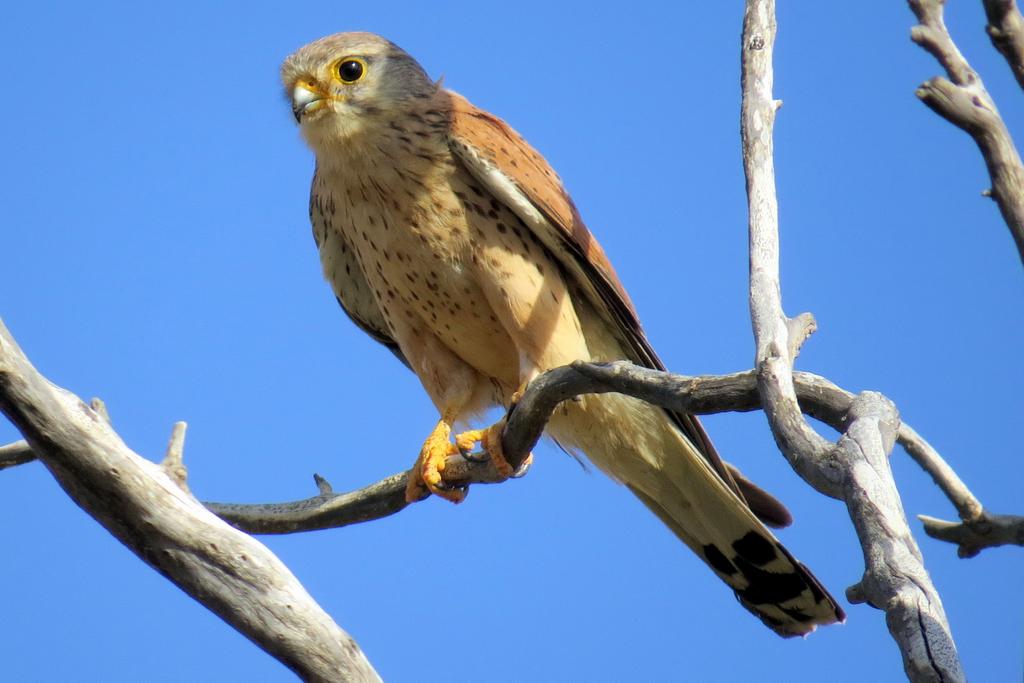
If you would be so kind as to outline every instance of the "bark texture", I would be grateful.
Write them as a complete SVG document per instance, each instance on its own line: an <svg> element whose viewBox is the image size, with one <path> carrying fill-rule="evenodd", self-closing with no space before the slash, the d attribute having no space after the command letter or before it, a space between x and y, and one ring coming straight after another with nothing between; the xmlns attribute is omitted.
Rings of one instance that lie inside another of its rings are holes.
<svg viewBox="0 0 1024 683"><path fill-rule="evenodd" d="M758 387L768 421L780 449L800 476L822 493L845 501L863 551L866 568L862 581L846 591L852 602L866 602L885 611L888 627L901 652L906 673L913 681L961 681L965 679L942 603L924 567L922 557L911 534L887 460L900 425L896 407L879 393L865 392L856 397L847 416L848 428L834 447L810 428L799 411L792 371L796 351L811 329L806 315L790 320L783 311L779 275L778 211L775 188L772 135L775 115L781 103L773 99L772 55L776 31L775 0L747 0L743 26L741 136L748 198L750 273L749 299L756 348L755 363Z"/></svg>
<svg viewBox="0 0 1024 683"><path fill-rule="evenodd" d="M41 460L72 499L136 555L306 680L368 682L381 680L353 639L332 620L305 590L287 567L260 542L222 522L181 486L174 471L183 437L183 428L177 428L165 467L144 459L127 447L105 419L105 415L42 377L23 354L4 325L0 321L0 410L20 429L35 456Z"/></svg>

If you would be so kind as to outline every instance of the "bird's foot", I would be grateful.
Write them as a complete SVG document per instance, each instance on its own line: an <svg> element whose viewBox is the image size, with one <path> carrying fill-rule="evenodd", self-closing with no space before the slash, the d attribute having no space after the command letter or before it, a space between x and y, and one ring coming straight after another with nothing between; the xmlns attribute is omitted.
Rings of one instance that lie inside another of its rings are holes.
<svg viewBox="0 0 1024 683"><path fill-rule="evenodd" d="M408 482L405 495L407 502L415 502L432 493L454 503L461 503L465 498L467 493L466 489L447 486L443 481L442 474L448 456L460 452L456 445L450 442L450 426L445 420L441 420L424 443Z"/></svg>
<svg viewBox="0 0 1024 683"><path fill-rule="evenodd" d="M454 439L459 452L469 461L480 462L489 459L493 464L498 473L503 479L507 479L515 475L515 470L505 457L501 443L501 438L505 425L505 420L503 419L488 428L467 431L459 434ZM473 453L473 448L475 443L480 443L486 455L482 458ZM532 461L532 452L518 469L524 473Z"/></svg>

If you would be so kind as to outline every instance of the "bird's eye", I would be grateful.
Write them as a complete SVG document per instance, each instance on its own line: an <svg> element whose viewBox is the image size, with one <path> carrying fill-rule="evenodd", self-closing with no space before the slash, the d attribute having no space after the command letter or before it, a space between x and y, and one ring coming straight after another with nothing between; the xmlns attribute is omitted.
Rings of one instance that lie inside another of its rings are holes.
<svg viewBox="0 0 1024 683"><path fill-rule="evenodd" d="M366 71L365 64L362 60L353 58L347 58L340 61L337 66L337 70L338 76L342 83L349 84L355 83L363 77Z"/></svg>

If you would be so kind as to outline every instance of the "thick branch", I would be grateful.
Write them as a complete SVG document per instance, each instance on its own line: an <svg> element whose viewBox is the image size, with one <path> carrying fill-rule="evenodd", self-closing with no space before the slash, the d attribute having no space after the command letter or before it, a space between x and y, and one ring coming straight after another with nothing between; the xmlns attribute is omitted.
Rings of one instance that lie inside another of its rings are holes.
<svg viewBox="0 0 1024 683"><path fill-rule="evenodd" d="M916 94L932 110L969 134L978 146L985 161L992 184L991 193L1016 243L1020 257L1024 261L1024 167L1009 132L979 75L972 69L953 41L943 21L943 0L909 0L909 4L920 23L911 30L911 39L934 56L946 71L948 78L936 77L921 85ZM1002 15L1019 45L1019 28L1020 14L1015 10ZM1006 3L986 2L991 28L993 15L988 6Z"/></svg>
<svg viewBox="0 0 1024 683"><path fill-rule="evenodd" d="M863 580L847 592L852 601L865 601L885 610L888 627L901 652L907 676L916 681L958 681L965 680L938 593L932 585L906 520L887 460L900 423L895 407L881 395L867 392L856 398L847 417L850 426L834 447L810 429L799 410L791 367L797 346L790 337L801 327L788 320L782 306L779 276L778 217L774 177L772 129L779 103L772 98L772 53L776 29L774 0L747 0L742 37L742 86L741 131L749 210L750 305L756 348L757 384L770 425L780 449L801 476L822 493L845 500L866 560Z"/></svg>
<svg viewBox="0 0 1024 683"><path fill-rule="evenodd" d="M866 602L885 612L887 625L902 654L906 673L911 681L965 681L940 598L925 569L922 556L911 534L887 459L900 421L894 406L880 394L865 392L857 397L849 413L850 427L837 444L834 454L844 472L843 497L862 546L865 568L862 580L846 591L851 602Z"/></svg>
<svg viewBox="0 0 1024 683"><path fill-rule="evenodd" d="M1016 0L983 0L988 22L986 29L994 45L1007 61L1019 85L1024 89L1024 20L1017 6Z"/></svg>
<svg viewBox="0 0 1024 683"><path fill-rule="evenodd" d="M70 393L50 383L34 369L0 321L0 409L20 429L34 452L73 500L97 520L134 553L302 677L314 681L376 681L380 679L354 641L313 600L285 565L262 544L218 519L175 483L161 467L133 453L99 414Z"/></svg>

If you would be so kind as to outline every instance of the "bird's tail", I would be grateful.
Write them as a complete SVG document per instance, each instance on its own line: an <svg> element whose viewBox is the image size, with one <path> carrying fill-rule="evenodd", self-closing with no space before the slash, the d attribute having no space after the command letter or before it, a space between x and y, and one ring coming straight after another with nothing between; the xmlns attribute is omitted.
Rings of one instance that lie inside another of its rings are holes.
<svg viewBox="0 0 1024 683"><path fill-rule="evenodd" d="M783 636L807 635L818 626L844 620L844 613L815 577L782 546L739 496L724 481L664 410L620 394L587 395L576 402L568 402L552 418L547 430L561 445L582 451L599 468L628 487L639 498L733 590L740 602L774 631Z"/></svg>

